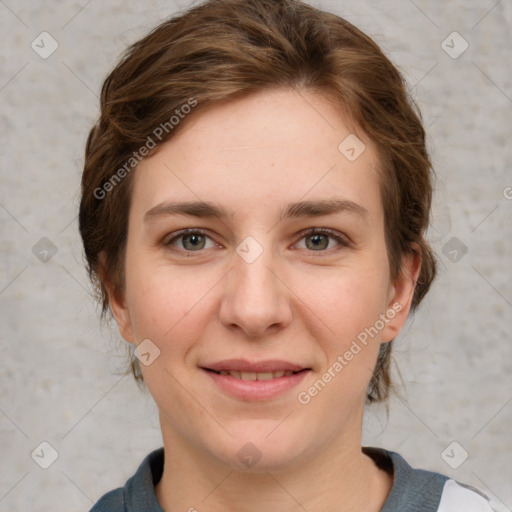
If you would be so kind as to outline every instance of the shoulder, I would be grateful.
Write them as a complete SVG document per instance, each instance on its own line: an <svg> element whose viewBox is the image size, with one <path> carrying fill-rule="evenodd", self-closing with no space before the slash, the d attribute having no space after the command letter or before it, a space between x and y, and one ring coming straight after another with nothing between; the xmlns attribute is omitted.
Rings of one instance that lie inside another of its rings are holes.
<svg viewBox="0 0 512 512"><path fill-rule="evenodd" d="M400 454L379 448L364 447L363 452L370 456L380 468L392 472L394 476L393 485L381 512L393 512L397 510L404 512L461 512L494 512L487 497L472 487L460 483L441 473L414 468L408 464Z"/></svg>
<svg viewBox="0 0 512 512"><path fill-rule="evenodd" d="M455 512L462 509L466 512L494 512L489 500L486 496L476 489L470 486L458 482L452 479L448 479L444 486L438 510L438 512Z"/></svg>
<svg viewBox="0 0 512 512"><path fill-rule="evenodd" d="M122 488L119 488L109 492L103 496L95 503L90 512L125 512L126 508Z"/></svg>
<svg viewBox="0 0 512 512"><path fill-rule="evenodd" d="M100 498L89 512L136 512L143 510L146 512L163 512L156 497L154 487L158 482L162 476L164 460L164 449L161 448L150 453L142 462L136 472L126 483L123 487L109 492Z"/></svg>

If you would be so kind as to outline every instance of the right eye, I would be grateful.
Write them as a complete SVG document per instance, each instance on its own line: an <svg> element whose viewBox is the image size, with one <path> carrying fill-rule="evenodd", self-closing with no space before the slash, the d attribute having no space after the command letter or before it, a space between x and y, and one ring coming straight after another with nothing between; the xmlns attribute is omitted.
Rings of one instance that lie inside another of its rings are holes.
<svg viewBox="0 0 512 512"><path fill-rule="evenodd" d="M174 251L182 253L200 252L204 249L208 249L214 247L215 243L203 230L195 228L188 228L190 229L185 229L171 235L171 238L166 239L164 243L165 246L171 246ZM211 245L207 246L209 240ZM184 254L188 256L190 255Z"/></svg>

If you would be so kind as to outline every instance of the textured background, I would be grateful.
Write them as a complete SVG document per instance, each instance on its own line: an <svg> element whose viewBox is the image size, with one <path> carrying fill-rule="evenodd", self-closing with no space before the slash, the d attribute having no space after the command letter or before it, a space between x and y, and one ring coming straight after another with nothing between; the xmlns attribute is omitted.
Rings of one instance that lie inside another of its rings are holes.
<svg viewBox="0 0 512 512"><path fill-rule="evenodd" d="M100 328L97 308L89 295L76 219L85 136L97 115L99 87L125 47L166 17L190 4L186 1L53 1L40 2L0 0L1 185L0 190L1 261L0 268L1 347L0 368L0 511L26 510L43 511L87 510L103 493L124 483L147 453L162 444L155 407L147 393L140 393L130 377L121 378L126 353L115 329ZM367 411L364 444L383 446L400 452L411 464L435 470L476 486L489 495L498 511L512 511L511 427L512 423L512 144L512 0L452 1L400 0L383 2L333 1L310 2L344 16L375 38L404 73L424 114L433 159L438 176L433 227L429 235L440 261L440 275L429 297L397 341L394 353L404 381L403 398L391 400L389 419L379 407ZM45 60L30 47L33 40L39 54L52 48L48 36L37 37L45 30L58 42L58 49ZM52 463L51 450L40 442L50 443L59 457L45 470L30 457L34 450L39 464Z"/></svg>

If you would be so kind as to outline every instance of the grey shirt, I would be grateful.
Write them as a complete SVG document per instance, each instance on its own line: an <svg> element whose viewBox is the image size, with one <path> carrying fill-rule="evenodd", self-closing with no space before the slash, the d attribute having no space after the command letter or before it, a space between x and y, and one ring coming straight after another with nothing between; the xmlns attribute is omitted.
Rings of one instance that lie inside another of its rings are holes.
<svg viewBox="0 0 512 512"><path fill-rule="evenodd" d="M393 486L383 507L380 512L455 512L492 511L486 498L475 489L457 483L446 476L439 473L413 468L397 453L379 448L363 447L363 452L372 458L378 467L394 475ZM124 487L113 490L103 496L89 512L163 512L155 494L154 488L162 476L164 463L164 449L160 448L149 454L143 461L136 472L126 483ZM454 485L447 486L447 481Z"/></svg>

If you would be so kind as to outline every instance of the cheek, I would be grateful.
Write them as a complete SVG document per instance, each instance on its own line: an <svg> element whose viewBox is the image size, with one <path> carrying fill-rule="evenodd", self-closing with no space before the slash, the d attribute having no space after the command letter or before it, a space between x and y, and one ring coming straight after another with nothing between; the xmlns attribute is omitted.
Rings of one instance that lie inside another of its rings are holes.
<svg viewBox="0 0 512 512"><path fill-rule="evenodd" d="M208 305L208 297L218 280L215 273L195 267L172 268L164 263L160 263L133 252L127 260L126 271L126 291L127 303L130 313L132 327L137 341L148 338L158 345L162 351L172 349L173 353L185 350L193 341L194 332L198 330L201 319L206 317L205 309ZM213 313L208 309L209 315Z"/></svg>
<svg viewBox="0 0 512 512"><path fill-rule="evenodd" d="M346 268L336 269L323 275L309 276L300 286L299 296L316 316L316 322L323 333L340 344L340 348L366 328L374 324L380 314L384 313L387 301L389 282L387 275L383 270L384 265L366 266L359 268L354 265Z"/></svg>
<svg viewBox="0 0 512 512"><path fill-rule="evenodd" d="M325 281L324 293L315 295L308 304L320 319L313 322L317 329L313 335L323 351L322 365L315 381L311 387L302 390L315 405L311 408L320 415L327 413L334 425L349 410L357 409L364 401L368 384L372 376L380 348L382 333L380 317L385 311L387 290L386 285L388 281L380 276L379 272L368 272L360 274L354 270L342 277Z"/></svg>

